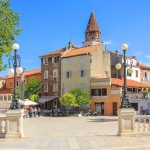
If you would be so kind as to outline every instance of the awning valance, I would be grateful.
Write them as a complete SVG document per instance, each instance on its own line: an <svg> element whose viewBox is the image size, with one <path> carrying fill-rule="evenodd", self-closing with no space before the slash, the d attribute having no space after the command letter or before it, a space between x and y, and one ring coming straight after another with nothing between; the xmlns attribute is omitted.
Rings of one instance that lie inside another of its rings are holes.
<svg viewBox="0 0 150 150"><path fill-rule="evenodd" d="M39 103L43 103L54 100L58 98L58 96L46 96L48 97L44 96L46 97L42 97L39 99Z"/></svg>

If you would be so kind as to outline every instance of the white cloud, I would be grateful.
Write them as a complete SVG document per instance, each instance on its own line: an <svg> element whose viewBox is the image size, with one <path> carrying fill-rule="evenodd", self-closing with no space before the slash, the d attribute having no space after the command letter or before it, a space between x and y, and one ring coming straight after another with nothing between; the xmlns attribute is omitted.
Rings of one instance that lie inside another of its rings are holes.
<svg viewBox="0 0 150 150"><path fill-rule="evenodd" d="M110 40L108 41L104 41L105 46L106 45L110 45L114 43Z"/></svg>
<svg viewBox="0 0 150 150"><path fill-rule="evenodd" d="M144 57L148 59L150 59L150 55L145 55Z"/></svg>

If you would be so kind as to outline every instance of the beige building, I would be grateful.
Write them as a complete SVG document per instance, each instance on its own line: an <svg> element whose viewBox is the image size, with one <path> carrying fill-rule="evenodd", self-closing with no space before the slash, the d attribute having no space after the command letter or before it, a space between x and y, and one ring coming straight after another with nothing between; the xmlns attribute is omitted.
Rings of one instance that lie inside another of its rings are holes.
<svg viewBox="0 0 150 150"><path fill-rule="evenodd" d="M67 92L71 89L77 87L83 88L89 92L90 92L90 81L92 77L96 77L103 78L110 77L110 56L108 52L104 51L102 42L101 44L98 45L85 47L73 50L69 52L62 56L61 65L61 95L62 95Z"/></svg>

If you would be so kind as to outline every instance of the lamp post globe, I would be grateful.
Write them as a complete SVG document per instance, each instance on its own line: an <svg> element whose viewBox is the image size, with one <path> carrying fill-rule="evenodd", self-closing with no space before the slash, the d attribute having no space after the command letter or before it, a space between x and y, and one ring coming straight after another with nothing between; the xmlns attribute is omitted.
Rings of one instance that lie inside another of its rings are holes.
<svg viewBox="0 0 150 150"><path fill-rule="evenodd" d="M121 64L119 63L118 62L115 66L116 69L119 70L121 69Z"/></svg>
<svg viewBox="0 0 150 150"><path fill-rule="evenodd" d="M14 75L14 69L12 68L11 67L8 71L8 75Z"/></svg>
<svg viewBox="0 0 150 150"><path fill-rule="evenodd" d="M128 71L131 75L133 73L133 69L131 68L129 68Z"/></svg>
<svg viewBox="0 0 150 150"><path fill-rule="evenodd" d="M15 43L12 45L12 49L15 50L19 50L19 44Z"/></svg>
<svg viewBox="0 0 150 150"><path fill-rule="evenodd" d="M125 51L128 49L128 46L125 42L124 44L122 44L121 48L124 52Z"/></svg>
<svg viewBox="0 0 150 150"><path fill-rule="evenodd" d="M19 74L23 73L23 68L21 67L17 67L16 70L17 73Z"/></svg>

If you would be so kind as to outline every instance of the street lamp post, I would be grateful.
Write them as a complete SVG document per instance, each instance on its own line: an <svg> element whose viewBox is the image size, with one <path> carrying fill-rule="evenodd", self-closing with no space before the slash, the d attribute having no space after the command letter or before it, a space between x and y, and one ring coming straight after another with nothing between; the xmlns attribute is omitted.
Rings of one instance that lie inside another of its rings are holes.
<svg viewBox="0 0 150 150"><path fill-rule="evenodd" d="M11 56L8 61L9 63L9 72L8 70L9 75L14 75L14 93L11 105L10 104L10 109L18 109L20 108L20 104L18 100L17 93L17 73L20 74L23 72L23 68L21 67L20 66L20 60L21 62L20 57L17 53L17 50L19 50L19 45L16 43L14 43L12 47L12 48L14 51L14 56ZM13 68L11 68L11 65L13 65Z"/></svg>
<svg viewBox="0 0 150 150"><path fill-rule="evenodd" d="M128 45L126 44L122 44L122 47L121 47L123 51L123 56L124 64L123 62L124 70L124 81L123 92L122 96L121 101L120 109L132 108L127 96L127 79L126 64L126 50L128 49ZM116 69L121 69L121 64L119 63L117 64L116 65ZM128 69L129 73L132 73L132 69Z"/></svg>

